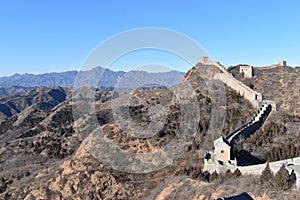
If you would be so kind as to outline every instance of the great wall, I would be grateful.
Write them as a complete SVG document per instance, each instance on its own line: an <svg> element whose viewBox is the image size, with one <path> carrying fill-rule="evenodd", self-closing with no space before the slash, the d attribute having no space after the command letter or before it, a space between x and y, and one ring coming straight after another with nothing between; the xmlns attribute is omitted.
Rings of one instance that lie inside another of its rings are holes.
<svg viewBox="0 0 300 200"><path fill-rule="evenodd" d="M224 137L222 136L214 141L214 150L206 152L203 171L207 171L211 173L215 172L220 173L225 173L228 169L232 172L237 169L239 169L243 175L261 175L261 172L266 168L266 163L262 164L243 166L239 166L237 161L231 153L232 147L236 141L240 139L240 136L249 137L259 129L262 127L265 121L272 111L276 111L276 102L269 100L264 100L261 94L255 91L240 81L234 78L232 74L227 71L225 67L218 62L210 61L209 62L208 57L201 57L200 64L205 65L210 65L218 68L222 72L213 77L219 80L234 90L251 103L253 107L258 108L258 112L254 115L252 120L229 134L228 136ZM295 173L296 179L295 189L300 189L300 157L283 160L269 163L271 169L274 174L278 171L283 163L289 172L290 173ZM240 68L239 72L244 73L245 77L249 78L253 77L252 66L245 66L245 65ZM154 112L150 117L151 121L166 118L167 114L164 112ZM183 103L187 103L192 100L188 94L177 93L177 98ZM286 62L282 61L277 64L270 66L270 68L277 66L286 66Z"/></svg>
<svg viewBox="0 0 300 200"><path fill-rule="evenodd" d="M270 113L272 109L272 106L269 104L263 104L258 113L254 116L253 120L246 124L241 127L227 136L226 138L227 140L231 145L234 144L234 141L237 140L240 135L242 135L245 137L250 137L254 132L260 128Z"/></svg>
<svg viewBox="0 0 300 200"><path fill-rule="evenodd" d="M215 78L220 80L228 86L235 90L238 93L243 97L251 102L253 106L258 108L261 105L262 101L262 95L259 93L253 90L240 81L234 78L233 75L228 72L223 65L222 65L218 62L211 61L207 58L209 57L201 57L200 62L200 64L207 65L211 65L216 67L224 73L217 74Z"/></svg>
<svg viewBox="0 0 300 200"><path fill-rule="evenodd" d="M235 141L239 140L241 136L245 138L249 137L263 125L265 121L272 111L276 111L276 102L269 100L263 100L263 95L250 88L240 81L234 78L234 76L227 71L225 67L218 62L210 61L208 57L200 57L200 65L210 65L218 68L222 73L217 74L214 78L221 81L229 87L236 91L239 94L250 102L255 108L259 108L258 112L251 121L231 133L226 137L215 138L213 150L206 152L204 160L204 171L221 173L225 173L228 169L232 172L238 168L242 174L246 174L261 175L261 172L266 168L266 163L255 165L250 164L246 166L239 166L235 157L232 152L232 147L235 143ZM283 160L269 163L271 169L274 174L278 171L283 164L284 164L288 171L295 174L296 180L295 189L300 190L300 157L291 159ZM239 73L244 73L245 78L251 78L253 75L252 66L244 65L240 65ZM286 61L280 61L279 63L271 66L271 67L278 66L286 66Z"/></svg>

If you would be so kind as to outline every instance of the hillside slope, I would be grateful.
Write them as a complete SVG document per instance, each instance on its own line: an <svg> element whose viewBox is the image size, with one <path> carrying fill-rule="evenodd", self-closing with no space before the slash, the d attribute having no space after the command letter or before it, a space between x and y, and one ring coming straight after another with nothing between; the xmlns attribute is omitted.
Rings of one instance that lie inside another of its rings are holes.
<svg viewBox="0 0 300 200"><path fill-rule="evenodd" d="M299 113L300 105L298 100L300 95L299 90L300 81L299 76L300 71L299 68L294 68L286 66L281 66L259 67L253 68L253 78L244 78L242 73L240 75L238 66L230 68L229 71L234 74L235 77L262 94L264 99L274 100L276 102L277 112L272 113L265 125L243 144L243 148L247 150L251 149L254 154L263 160L273 161L295 157L300 155L300 141L299 137L300 131L300 117Z"/></svg>
<svg viewBox="0 0 300 200"><path fill-rule="evenodd" d="M28 107L33 106L43 110L48 109L50 109L62 102L65 101L69 91L70 90L59 87L51 88L40 87L42 88L36 88L25 93L17 94L19 93L15 94L0 99L0 119L10 117L27 109Z"/></svg>
<svg viewBox="0 0 300 200"><path fill-rule="evenodd" d="M300 93L299 89L300 81L300 68L294 68L286 66L285 67L281 66L271 67L257 67L253 69L253 74L254 74L253 78L244 78L241 74L237 73L238 71L238 67L231 68L230 72L235 74L235 77L253 88L257 91L263 94L264 99L267 99L275 101L279 110L283 110L288 112L291 114L300 115L300 104L298 100Z"/></svg>
<svg viewBox="0 0 300 200"><path fill-rule="evenodd" d="M169 105L169 110L165 116L164 123L161 130L147 138L134 138L119 126L114 115L118 113L112 109L111 105L122 94L111 91L95 90L95 113L87 113L83 116L73 116L73 108L86 102L86 96L82 96L75 101L71 101L68 89L59 88L36 88L22 95L10 96L0 101L6 106L11 102L18 106L19 112L12 112L12 115L0 120L0 175L1 179L0 192L0 199L128 199L167 198L172 199L176 197L195 198L215 198L237 194L246 191L257 197L286 198L292 199L297 194L293 192L287 193L269 188L257 181L258 177L227 177L223 176L215 177L202 171L204 151L209 148L215 137L222 134L226 135L250 120L256 111L249 102L226 86L226 108L217 108L225 110L225 117L222 130L210 135L206 132L215 122L211 113L212 109L212 94L208 90L207 86L199 74L199 69L204 66L198 64L187 73L184 79L195 89L199 111L200 121L195 121L197 128L191 142L187 144L183 152L177 152L181 155L169 165L153 172L143 173L130 173L115 169L97 159L87 144L82 142L90 135L83 135L81 130L101 129L106 140L127 152L144 154L150 152L154 152L168 145L179 134L181 109L183 105L173 104L170 95L170 88L161 87L139 88L130 93L130 104L119 109L127 109L135 125L146 126L150 123L153 105ZM66 98L54 98L53 91L64 94ZM56 102L45 109L39 105L50 102ZM281 134L280 129L274 129L274 134ZM90 119L96 115L98 123ZM212 69L211 74L220 72L216 69ZM126 122L129 128L135 126ZM249 143L249 148L254 146ZM126 156L120 159L126 160Z"/></svg>
<svg viewBox="0 0 300 200"><path fill-rule="evenodd" d="M33 89L32 87L28 87L16 86L12 86L14 87L10 87L6 88L0 87L0 99L2 98L16 94L21 94Z"/></svg>

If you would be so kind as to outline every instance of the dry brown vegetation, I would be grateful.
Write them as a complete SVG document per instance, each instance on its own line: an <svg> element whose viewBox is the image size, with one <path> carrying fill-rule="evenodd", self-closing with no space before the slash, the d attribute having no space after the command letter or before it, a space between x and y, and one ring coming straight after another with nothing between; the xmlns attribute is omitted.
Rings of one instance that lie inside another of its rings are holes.
<svg viewBox="0 0 300 200"><path fill-rule="evenodd" d="M207 131L214 120L211 115L211 104L212 100L205 83L197 73L198 64L188 72L184 81L189 81L195 90L201 116L191 142L187 144L181 156L170 165L154 172L142 174L121 172L101 163L90 154L82 143L86 136L80 134L76 131L79 121L72 116L72 103L68 99L60 103L53 104L49 109L42 109L34 104L20 111L20 113L4 119L0 120L0 175L1 179L0 190L0 199L65 199L142 199L154 197L158 199L190 199L194 198L205 199L215 198L248 192L251 196L266 199L294 199L300 194L293 192L282 192L271 187L266 183L260 181L260 177L252 176L244 176L238 171L225 175L211 174L202 171L204 150L211 148L213 140L222 134L226 135L251 120L256 111L249 103L231 89L226 87L227 106L224 123L221 131L208 136ZM113 113L109 106L109 101L120 95L109 91L97 90L96 95L96 116L106 138L113 144L129 152L136 153L146 153L164 147L177 135L180 124L180 104L170 105L163 128L150 138L135 138L130 136L115 123ZM264 126L244 143L243 148L265 160L275 160L298 155L300 142L294 131L296 126L299 121L297 117L283 111L272 115ZM132 93L132 103L129 107L129 114L136 123L142 126L148 126L150 119L149 112L151 105L167 105L170 101L168 91L164 88L154 88L145 90L140 89ZM43 92L39 92L35 88L35 93L41 101ZM260 83L253 83L253 88L258 88ZM42 91L49 91L44 87ZM10 97L6 97L8 102Z"/></svg>

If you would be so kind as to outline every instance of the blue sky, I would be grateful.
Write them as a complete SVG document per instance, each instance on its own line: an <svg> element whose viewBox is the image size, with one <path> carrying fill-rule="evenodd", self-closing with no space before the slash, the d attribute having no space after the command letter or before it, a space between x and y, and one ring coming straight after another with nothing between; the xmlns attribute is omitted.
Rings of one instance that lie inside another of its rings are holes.
<svg viewBox="0 0 300 200"><path fill-rule="evenodd" d="M120 0L84 1L70 0L34 1L30 0L24 1L0 1L0 76L5 76L17 73L40 73L56 71L77 70L92 50L101 42L114 35L127 30L145 27L161 27L176 30L192 38L205 48L212 58L221 62L226 66L241 63L247 63L257 66L269 65L283 59L287 60L291 66L300 66L300 16L299 12L300 6L300 1L266 0L225 1L221 0L189 0L185 1L177 0ZM124 66L116 66L116 69L127 69L131 62L127 62ZM175 68L183 71L188 69L179 65ZM122 61L117 64L122 65Z"/></svg>

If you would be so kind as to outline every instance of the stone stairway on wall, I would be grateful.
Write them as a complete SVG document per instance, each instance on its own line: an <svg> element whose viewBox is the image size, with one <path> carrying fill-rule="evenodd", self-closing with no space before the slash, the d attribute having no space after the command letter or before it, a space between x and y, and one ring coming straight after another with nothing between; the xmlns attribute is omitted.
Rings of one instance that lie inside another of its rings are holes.
<svg viewBox="0 0 300 200"><path fill-rule="evenodd" d="M268 117L272 110L272 106L271 105L267 103L263 103L258 112L254 116L252 120L248 123L244 125L230 134L225 138L222 137L226 144L227 144L232 148L238 140L239 140L240 136L244 136L245 138L249 137L253 134L262 126L266 119ZM232 163L233 159L232 157L230 160L225 161L219 162L219 158L217 158L217 156L221 156L216 154L215 151L217 148L215 142L214 144L214 151L210 151L206 152L205 158L204 161L204 170L211 172L215 171L220 172L224 172L229 169L236 169L238 166L236 158L234 163ZM211 155L208 158L207 155ZM223 145L220 146L223 148Z"/></svg>
<svg viewBox="0 0 300 200"><path fill-rule="evenodd" d="M234 141L238 139L241 134L245 137L248 137L261 127L265 120L268 116L272 110L276 110L276 103L273 101L263 100L261 94L253 90L239 80L235 79L233 75L226 70L225 67L218 62L210 61L208 57L200 57L200 63L204 65L212 65L218 68L222 73L215 75L215 79L221 80L226 85L234 90L246 99L250 101L253 106L257 108L260 108L258 113L254 117L251 121L230 134L226 138L232 145Z"/></svg>
<svg viewBox="0 0 300 200"><path fill-rule="evenodd" d="M244 125L235 131L228 135L226 139L227 139L230 144L234 144L235 141L238 140L241 135L245 137L248 137L255 133L263 124L266 119L272 110L272 106L269 104L265 104L267 103L263 104L259 110L259 111L250 122Z"/></svg>
<svg viewBox="0 0 300 200"><path fill-rule="evenodd" d="M206 65L213 65L222 71L223 73L218 74L217 78L240 94L246 99L250 100L253 106L259 108L258 112L251 121L228 135L225 140L231 147L239 140L240 136L249 137L257 131L262 126L272 110L276 110L276 102L268 100L263 100L261 94L254 91L250 88L241 82L235 79L220 63L208 61L208 57L203 57L205 58L201 58L200 63ZM265 168L266 162L265 164L244 166L239 166L236 164L229 163L231 159L227 162L220 163L217 157L216 153L209 151L206 155L204 161L204 166L203 170L211 173L215 172L220 173L225 173L228 169L232 171L238 168L242 174L251 174L260 175ZM270 162L270 167L274 174L279 170L282 164L284 164L290 173L296 173L296 184L295 186L296 190L300 190L300 157L294 158L280 161ZM286 62L283 61L278 64L281 66L286 66ZM211 157L207 157L208 154Z"/></svg>

